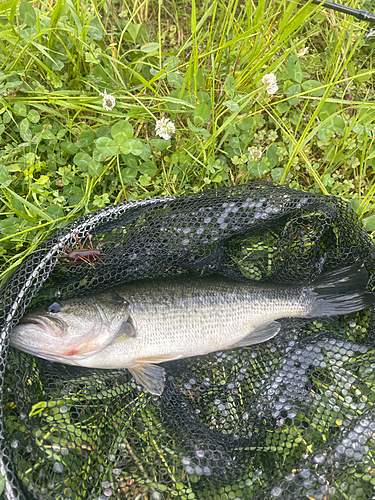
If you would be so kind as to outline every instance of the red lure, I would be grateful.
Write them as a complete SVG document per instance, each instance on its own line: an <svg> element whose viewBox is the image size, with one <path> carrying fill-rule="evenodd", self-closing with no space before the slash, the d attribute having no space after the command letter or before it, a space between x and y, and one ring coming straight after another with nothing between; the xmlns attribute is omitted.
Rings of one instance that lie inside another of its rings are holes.
<svg viewBox="0 0 375 500"><path fill-rule="evenodd" d="M58 258L64 258L70 260L69 264L75 264L81 261L86 263L94 268L94 264L92 263L90 259L96 260L97 259L101 261L105 265L104 261L100 258L104 253L98 248L95 249L93 246L90 234L88 233L83 243L82 244L78 238L77 233L75 233L76 247L74 250L70 250L63 244L66 254L61 254ZM86 241L89 240L89 248L85 248Z"/></svg>

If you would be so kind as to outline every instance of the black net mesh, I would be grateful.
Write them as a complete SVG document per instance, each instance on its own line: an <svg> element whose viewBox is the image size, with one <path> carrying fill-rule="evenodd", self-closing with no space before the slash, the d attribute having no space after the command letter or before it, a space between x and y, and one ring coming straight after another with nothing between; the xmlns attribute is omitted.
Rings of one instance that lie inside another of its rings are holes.
<svg viewBox="0 0 375 500"><path fill-rule="evenodd" d="M282 330L273 340L257 345L166 363L167 383L162 396L152 396L136 383L127 370L93 370L52 363L8 348L7 335L27 310L54 298L86 294L139 278L173 275L186 272L205 275L215 272L241 280L307 283L324 271L363 260L370 275L369 289L372 289L375 259L374 246L351 209L341 199L296 191L280 186L258 183L209 191L186 197L150 199L112 207L84 216L52 238L25 260L2 288L0 373L3 386L0 425L0 472L6 477L6 499L172 499L303 499L371 499L375 493L375 388L374 317L370 310L322 320L282 319ZM75 246L76 236L82 242L89 232L94 248L101 248L103 263L97 260L94 267L82 262L68 266L58 255Z"/></svg>

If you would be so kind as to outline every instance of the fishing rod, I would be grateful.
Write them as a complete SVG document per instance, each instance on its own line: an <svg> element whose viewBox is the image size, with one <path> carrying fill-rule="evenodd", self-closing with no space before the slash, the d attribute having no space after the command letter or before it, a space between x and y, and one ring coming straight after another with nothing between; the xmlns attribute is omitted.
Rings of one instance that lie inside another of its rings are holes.
<svg viewBox="0 0 375 500"><path fill-rule="evenodd" d="M362 9L357 9L340 4L327 0L328 1L320 0L312 0L312 3L319 5L321 5L325 8L344 13L353 16L359 20L364 21L375 24L375 14ZM374 29L369 29L364 35L365 39L370 37L374 35Z"/></svg>

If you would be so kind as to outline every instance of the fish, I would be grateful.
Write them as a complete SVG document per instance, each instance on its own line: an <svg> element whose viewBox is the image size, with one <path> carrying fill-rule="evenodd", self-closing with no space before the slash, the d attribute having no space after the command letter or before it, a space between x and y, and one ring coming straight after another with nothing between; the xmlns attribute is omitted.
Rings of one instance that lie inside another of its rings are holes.
<svg viewBox="0 0 375 500"><path fill-rule="evenodd" d="M279 320L288 317L315 318L347 314L371 306L374 302L375 294L366 290L368 275L364 265L356 264L324 273L309 285L281 284L261 282L243 282L216 275L201 277L189 275L132 281L95 294L52 301L44 307L25 315L10 334L10 345L28 353L51 361L98 369L128 369L137 382L152 394L161 395L165 387L166 371L159 363L230 349L245 347L264 342L276 336L281 328Z"/></svg>

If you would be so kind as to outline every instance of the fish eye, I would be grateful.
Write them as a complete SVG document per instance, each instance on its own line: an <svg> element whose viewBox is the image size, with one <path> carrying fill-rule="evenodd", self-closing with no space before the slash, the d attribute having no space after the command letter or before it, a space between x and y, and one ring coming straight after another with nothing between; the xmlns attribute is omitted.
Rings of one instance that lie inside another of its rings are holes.
<svg viewBox="0 0 375 500"><path fill-rule="evenodd" d="M46 306L46 311L52 313L56 313L60 311L62 307L59 303L55 302L54 302L51 304Z"/></svg>

